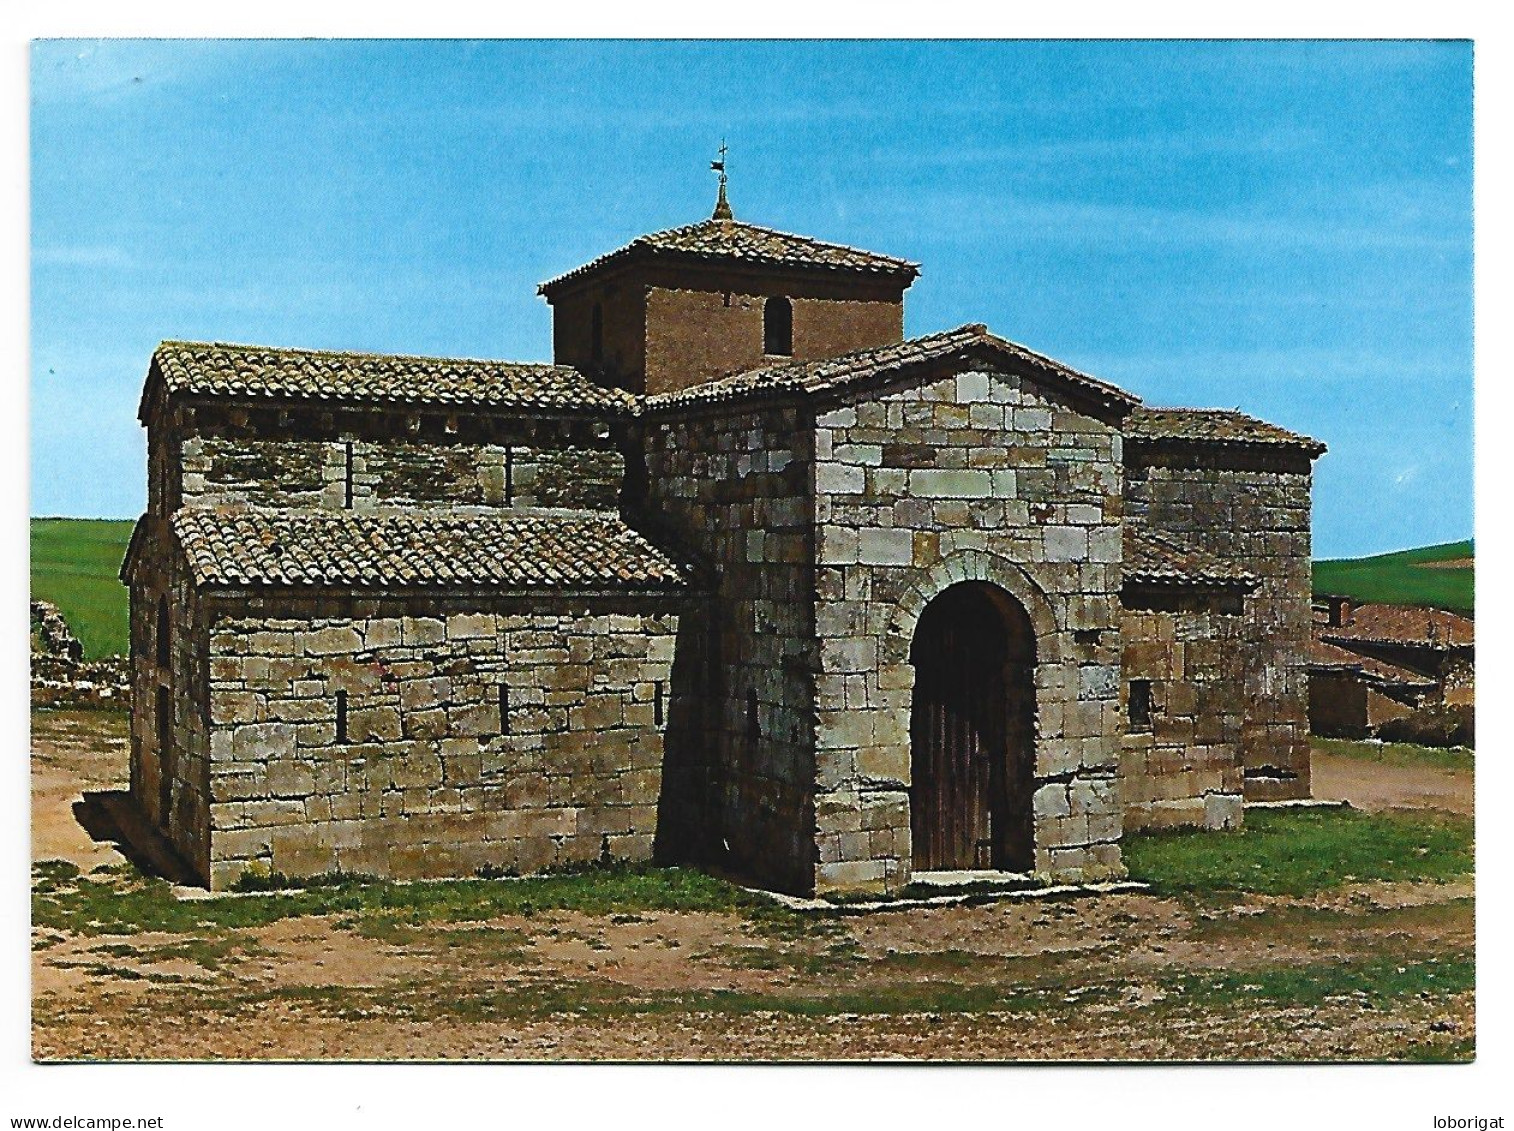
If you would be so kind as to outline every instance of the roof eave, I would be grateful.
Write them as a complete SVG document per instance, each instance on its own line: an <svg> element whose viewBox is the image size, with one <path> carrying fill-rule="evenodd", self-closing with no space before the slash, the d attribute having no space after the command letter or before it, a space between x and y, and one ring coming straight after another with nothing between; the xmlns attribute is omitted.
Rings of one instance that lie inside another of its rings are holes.
<svg viewBox="0 0 1514 1131"><path fill-rule="evenodd" d="M698 263L718 266L792 271L801 274L820 274L830 277L851 277L863 280L895 280L906 290L920 276L921 264L899 260L888 266L865 267L833 264L793 262L632 244L539 284L536 293L550 302L559 295L609 273L621 271L643 262L671 261L677 263Z"/></svg>

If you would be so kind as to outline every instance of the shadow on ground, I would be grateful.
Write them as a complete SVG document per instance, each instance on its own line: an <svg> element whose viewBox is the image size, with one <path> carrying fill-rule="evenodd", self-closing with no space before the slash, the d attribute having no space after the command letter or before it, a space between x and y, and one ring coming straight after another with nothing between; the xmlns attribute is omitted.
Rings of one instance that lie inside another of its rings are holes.
<svg viewBox="0 0 1514 1131"><path fill-rule="evenodd" d="M133 865L145 874L177 884L197 885L200 881L194 872L143 814L127 790L87 791L72 806L75 818L87 834L97 842L111 844Z"/></svg>

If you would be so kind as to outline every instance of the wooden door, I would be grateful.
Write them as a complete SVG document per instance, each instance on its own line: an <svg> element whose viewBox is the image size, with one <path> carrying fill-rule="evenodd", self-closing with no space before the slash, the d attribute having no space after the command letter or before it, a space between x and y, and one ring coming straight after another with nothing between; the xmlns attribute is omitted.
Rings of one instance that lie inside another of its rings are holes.
<svg viewBox="0 0 1514 1131"><path fill-rule="evenodd" d="M983 583L965 583L946 590L922 613L911 652L915 675L911 722L913 868L924 871L971 869L1030 870L1033 858L1031 811L1034 735L1033 642L1027 617L1009 596Z"/></svg>

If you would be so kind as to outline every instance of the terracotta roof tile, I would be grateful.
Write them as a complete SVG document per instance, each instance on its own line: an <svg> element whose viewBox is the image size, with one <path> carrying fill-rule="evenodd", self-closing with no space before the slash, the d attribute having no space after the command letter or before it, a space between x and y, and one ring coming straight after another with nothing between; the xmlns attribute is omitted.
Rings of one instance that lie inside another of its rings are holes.
<svg viewBox="0 0 1514 1131"><path fill-rule="evenodd" d="M1292 432L1240 412L1211 409L1158 408L1140 406L1125 420L1125 436L1128 441L1143 442L1180 441L1256 447L1284 447L1304 450L1312 456L1323 454L1327 446L1311 437Z"/></svg>
<svg viewBox="0 0 1514 1131"><path fill-rule="evenodd" d="M1331 641L1413 645L1421 647L1444 648L1475 645L1475 621L1440 609L1369 603L1351 607L1346 624L1339 626L1316 625L1320 638Z"/></svg>
<svg viewBox="0 0 1514 1131"><path fill-rule="evenodd" d="M747 370L681 390L645 398L643 404L648 411L685 405L720 402L759 396L816 394L841 388L885 374L957 356L1023 364L1103 405L1124 411L1139 401L1123 390L1007 340L989 333L983 324L969 324L953 330L826 359L785 362Z"/></svg>
<svg viewBox="0 0 1514 1131"><path fill-rule="evenodd" d="M549 295L567 283L615 263L667 257L771 266L815 268L895 277L911 281L920 271L917 263L732 220L712 219L637 237L628 244L575 269L539 285L539 293Z"/></svg>
<svg viewBox="0 0 1514 1131"><path fill-rule="evenodd" d="M1127 527L1124 532L1124 580L1128 583L1251 590L1260 583L1255 576L1208 552L1180 545L1171 539L1149 531L1137 532Z"/></svg>
<svg viewBox="0 0 1514 1131"><path fill-rule="evenodd" d="M688 586L693 572L613 515L530 516L498 514L306 512L194 507L176 511L171 524L197 583L206 586L323 586L397 588L461 585L496 586L504 589L665 590Z"/></svg>
<svg viewBox="0 0 1514 1131"><path fill-rule="evenodd" d="M1343 671L1361 674L1370 681L1391 686L1433 688L1436 681L1412 671L1371 657L1367 657L1317 638L1311 640L1308 662L1309 669L1316 671Z"/></svg>
<svg viewBox="0 0 1514 1131"><path fill-rule="evenodd" d="M633 394L597 386L571 367L543 364L276 348L235 344L165 341L154 352L153 364L169 393L279 399L430 405L488 406L623 413L635 408Z"/></svg>

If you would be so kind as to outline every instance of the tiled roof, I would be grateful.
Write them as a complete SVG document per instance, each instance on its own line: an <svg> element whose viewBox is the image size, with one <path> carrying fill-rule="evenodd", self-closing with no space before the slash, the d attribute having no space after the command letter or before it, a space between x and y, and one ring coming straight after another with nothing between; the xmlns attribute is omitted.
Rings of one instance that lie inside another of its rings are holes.
<svg viewBox="0 0 1514 1131"><path fill-rule="evenodd" d="M597 386L570 366L278 348L232 344L165 341L154 352L153 363L168 392L230 397L478 407L502 406L524 409L629 412L635 405L634 395Z"/></svg>
<svg viewBox="0 0 1514 1131"><path fill-rule="evenodd" d="M1260 583L1255 576L1205 551L1179 545L1172 540L1150 531L1136 531L1127 527L1124 532L1124 580L1128 583L1251 590Z"/></svg>
<svg viewBox="0 0 1514 1131"><path fill-rule="evenodd" d="M307 512L191 507L176 511L171 524L198 584L215 587L252 586L414 588L473 585L528 590L676 589L689 584L692 572L613 515L535 516L404 513Z"/></svg>
<svg viewBox="0 0 1514 1131"><path fill-rule="evenodd" d="M1350 607L1345 625L1337 626L1316 625L1317 630L1322 639L1333 641L1409 645L1421 647L1444 648L1475 645L1475 621L1444 610L1385 604L1362 604Z"/></svg>
<svg viewBox="0 0 1514 1131"><path fill-rule="evenodd" d="M1127 440L1139 442L1179 441L1250 447L1299 449L1315 457L1326 451L1326 445L1310 437L1295 433L1239 412L1212 409L1157 408L1141 406L1125 419L1124 433Z"/></svg>
<svg viewBox="0 0 1514 1131"><path fill-rule="evenodd" d="M766 266L814 268L912 279L918 274L919 265L908 261L732 220L713 219L637 237L628 244L540 285L538 291L547 296L564 284L612 264L641 259L668 257L684 259L715 260Z"/></svg>
<svg viewBox="0 0 1514 1131"><path fill-rule="evenodd" d="M982 324L971 324L949 331L826 359L787 362L746 370L681 390L644 398L646 411L691 404L714 403L757 396L815 394L841 388L867 379L956 356L1026 366L1100 404L1124 411L1139 401L1119 388L988 332Z"/></svg>
<svg viewBox="0 0 1514 1131"><path fill-rule="evenodd" d="M1390 686L1405 687L1434 688L1435 681L1412 671L1374 658L1364 656L1314 637L1310 646L1308 665L1311 670L1325 672L1350 672L1363 675L1370 681Z"/></svg>

